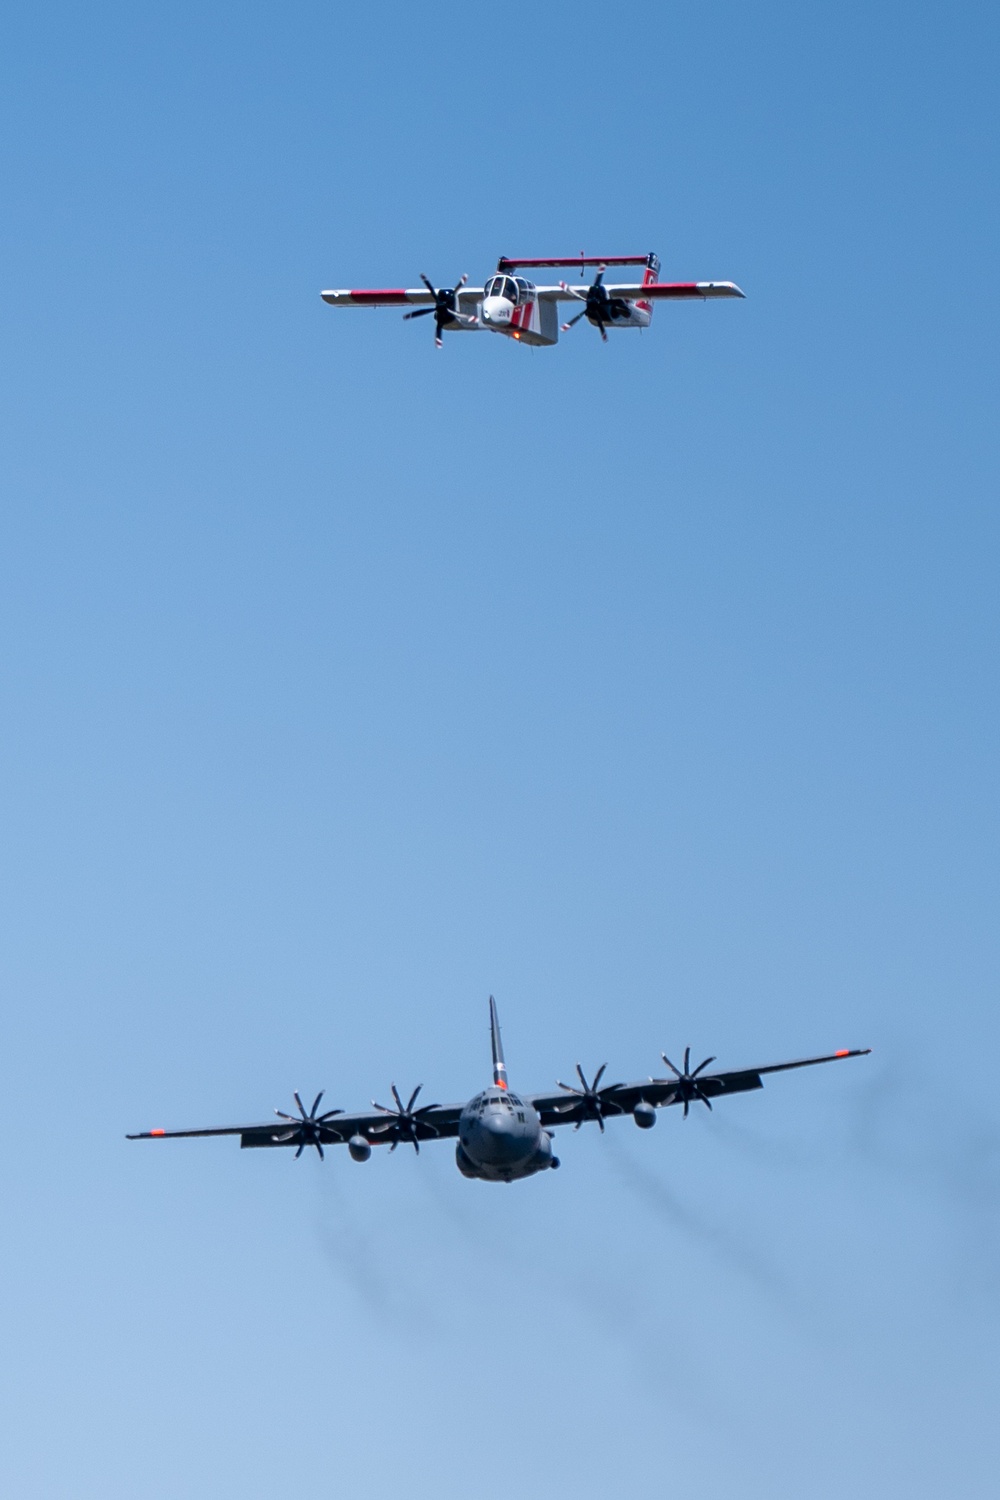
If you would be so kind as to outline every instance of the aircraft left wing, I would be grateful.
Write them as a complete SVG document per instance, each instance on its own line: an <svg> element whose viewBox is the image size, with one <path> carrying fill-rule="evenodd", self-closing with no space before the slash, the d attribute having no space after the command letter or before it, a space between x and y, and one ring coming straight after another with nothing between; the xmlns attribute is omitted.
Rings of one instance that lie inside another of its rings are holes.
<svg viewBox="0 0 1000 1500"><path fill-rule="evenodd" d="M763 1088L763 1075L869 1054L871 1049L840 1049L835 1053L732 1071L710 1073L702 1071L714 1058L708 1059L691 1073L688 1057L685 1053L683 1072L677 1071L673 1077L658 1079L651 1078L635 1083L608 1085L597 1090L594 1097L598 1102L601 1114L609 1118L633 1112L637 1105L644 1104L657 1108L678 1104L688 1107L693 1102L702 1101L711 1109L711 1101L724 1096ZM546 1127L564 1124L575 1124L595 1117L594 1105L589 1108L581 1091L560 1090L556 1092L528 1096Z"/></svg>

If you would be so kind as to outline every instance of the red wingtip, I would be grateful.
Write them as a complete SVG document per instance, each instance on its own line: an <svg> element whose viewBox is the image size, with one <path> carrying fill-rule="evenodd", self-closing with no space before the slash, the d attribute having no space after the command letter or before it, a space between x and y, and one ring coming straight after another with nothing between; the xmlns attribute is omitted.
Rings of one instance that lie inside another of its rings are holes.
<svg viewBox="0 0 1000 1500"><path fill-rule="evenodd" d="M149 1133L151 1137L158 1137L165 1136L166 1133L164 1129L159 1128L151 1130Z"/></svg>

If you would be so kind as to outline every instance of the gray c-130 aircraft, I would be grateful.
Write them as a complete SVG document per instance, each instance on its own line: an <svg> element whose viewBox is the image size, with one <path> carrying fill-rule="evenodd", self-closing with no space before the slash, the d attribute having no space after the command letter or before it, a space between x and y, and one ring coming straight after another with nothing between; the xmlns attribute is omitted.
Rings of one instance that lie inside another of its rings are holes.
<svg viewBox="0 0 1000 1500"><path fill-rule="evenodd" d="M637 1127L648 1130L656 1123L657 1108L681 1104L686 1119L692 1103L701 1102L711 1111L713 1099L762 1088L762 1075L868 1054L872 1049L843 1049L830 1054L735 1071L710 1073L705 1071L716 1058L710 1057L691 1070L689 1047L685 1050L682 1069L661 1054L672 1077L600 1086L607 1065L602 1065L590 1083L577 1063L578 1086L558 1082L559 1093L520 1095L509 1088L495 1000L489 999L494 1085L462 1105L415 1105L422 1086L415 1088L405 1106L395 1084L391 1085L395 1108L372 1102L373 1112L347 1113L338 1109L317 1113L324 1094L318 1094L308 1112L296 1091L297 1116L274 1110L279 1123L176 1131L157 1129L127 1136L138 1139L239 1135L241 1147L296 1147L296 1159L311 1145L323 1159L325 1146L346 1144L354 1161L368 1161L374 1146L409 1143L418 1155L422 1141L457 1137L456 1163L463 1177L509 1183L561 1165L552 1150L552 1127L595 1121L603 1134L606 1118L631 1114Z"/></svg>

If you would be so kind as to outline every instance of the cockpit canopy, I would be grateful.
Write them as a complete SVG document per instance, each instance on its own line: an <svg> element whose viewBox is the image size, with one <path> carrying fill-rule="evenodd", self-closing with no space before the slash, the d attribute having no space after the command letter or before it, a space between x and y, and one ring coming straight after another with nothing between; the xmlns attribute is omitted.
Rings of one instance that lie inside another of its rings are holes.
<svg viewBox="0 0 1000 1500"><path fill-rule="evenodd" d="M482 1114L487 1107L499 1107L509 1111L517 1109L523 1110L525 1106L522 1100L515 1094L506 1089L497 1087L481 1094L474 1098L467 1107L470 1113Z"/></svg>
<svg viewBox="0 0 1000 1500"><path fill-rule="evenodd" d="M484 300L491 297L503 297L514 306L533 300L535 289L534 285L523 278L497 274L486 283L484 290Z"/></svg>

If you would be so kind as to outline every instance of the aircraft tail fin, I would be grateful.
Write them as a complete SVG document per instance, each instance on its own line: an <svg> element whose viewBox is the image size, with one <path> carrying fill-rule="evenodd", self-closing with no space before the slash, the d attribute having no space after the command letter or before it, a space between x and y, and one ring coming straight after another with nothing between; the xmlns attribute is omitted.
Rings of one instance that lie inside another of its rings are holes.
<svg viewBox="0 0 1000 1500"><path fill-rule="evenodd" d="M656 254L651 252L646 258L642 286L658 283L660 275L661 267L659 258ZM647 312L651 319L653 311L653 302L649 300L643 300L641 298L636 301L636 306Z"/></svg>
<svg viewBox="0 0 1000 1500"><path fill-rule="evenodd" d="M493 1081L496 1086L506 1089L508 1085L499 1023L495 1001L492 994L489 999L493 1071Z"/></svg>

